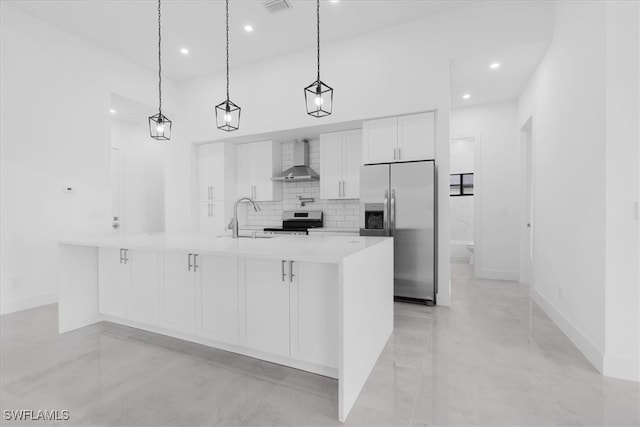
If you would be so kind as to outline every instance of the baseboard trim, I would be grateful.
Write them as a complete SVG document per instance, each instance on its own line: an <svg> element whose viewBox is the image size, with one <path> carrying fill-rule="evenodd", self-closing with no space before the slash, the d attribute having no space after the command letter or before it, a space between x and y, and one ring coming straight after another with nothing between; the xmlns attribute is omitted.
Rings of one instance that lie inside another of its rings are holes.
<svg viewBox="0 0 640 427"><path fill-rule="evenodd" d="M533 289L532 292L533 299L543 310L559 328L583 354L586 358L599 372L603 373L603 353L584 333L567 318L544 296L537 290Z"/></svg>
<svg viewBox="0 0 640 427"><path fill-rule="evenodd" d="M519 281L519 272L515 271L500 270L480 268L475 271L476 277L486 279L498 280Z"/></svg>
<svg viewBox="0 0 640 427"><path fill-rule="evenodd" d="M0 311L2 315L50 304L58 302L58 293L56 292L31 296L18 298L11 300L7 300L3 301Z"/></svg>
<svg viewBox="0 0 640 427"><path fill-rule="evenodd" d="M605 354L604 359L604 367L603 374L607 376L633 381L640 382L640 360L636 359L613 356Z"/></svg>

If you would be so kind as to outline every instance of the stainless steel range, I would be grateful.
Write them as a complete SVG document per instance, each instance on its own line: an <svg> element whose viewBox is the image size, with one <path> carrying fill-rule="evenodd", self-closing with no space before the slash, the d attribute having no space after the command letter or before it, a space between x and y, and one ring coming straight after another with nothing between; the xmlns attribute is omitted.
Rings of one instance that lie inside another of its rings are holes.
<svg viewBox="0 0 640 427"><path fill-rule="evenodd" d="M323 227L323 211L283 211L283 220L282 227L264 228L264 234L278 234L301 235L307 235L309 228Z"/></svg>

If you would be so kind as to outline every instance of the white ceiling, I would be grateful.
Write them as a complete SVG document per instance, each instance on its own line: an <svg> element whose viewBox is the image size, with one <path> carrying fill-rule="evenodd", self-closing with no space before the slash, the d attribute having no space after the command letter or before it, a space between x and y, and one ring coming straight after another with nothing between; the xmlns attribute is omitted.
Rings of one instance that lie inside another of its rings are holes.
<svg viewBox="0 0 640 427"><path fill-rule="evenodd" d="M150 69L157 70L157 2L153 0L3 0L24 12ZM163 70L169 78L180 81L223 69L225 41L224 0L166 0L162 2L163 48ZM315 0L289 0L293 8L272 14L265 7L262 0L230 0L230 23L231 63L232 67L308 48L312 68L315 48ZM339 0L335 2L321 0L321 39L326 43L409 21L445 10L470 4L470 1L402 0ZM252 33L245 32L243 28L247 23L255 27ZM179 52L183 46L191 52L185 56Z"/></svg>
<svg viewBox="0 0 640 427"><path fill-rule="evenodd" d="M450 73L451 81L451 108L457 108L494 102L516 99L521 93L544 54L548 46L548 42L539 42L517 47L513 49L469 57L452 59ZM500 68L493 70L489 68L490 64L495 62L500 63ZM472 95L467 101L461 97L466 93Z"/></svg>

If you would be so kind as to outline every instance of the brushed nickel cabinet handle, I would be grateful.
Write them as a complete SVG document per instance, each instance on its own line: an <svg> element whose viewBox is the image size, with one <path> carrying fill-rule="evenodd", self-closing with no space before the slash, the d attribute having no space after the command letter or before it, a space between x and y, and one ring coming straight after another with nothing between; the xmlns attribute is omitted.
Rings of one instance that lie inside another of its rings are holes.
<svg viewBox="0 0 640 427"><path fill-rule="evenodd" d="M401 148L398 148L398 160L401 160L402 159L401 152Z"/></svg>
<svg viewBox="0 0 640 427"><path fill-rule="evenodd" d="M394 155L393 153L393 157L395 161L397 158L397 150L395 147L393 150Z"/></svg>
<svg viewBox="0 0 640 427"><path fill-rule="evenodd" d="M188 271L191 271L192 265L191 259L192 255L190 252L188 255Z"/></svg>
<svg viewBox="0 0 640 427"><path fill-rule="evenodd" d="M286 278L285 269L285 260L282 260L281 263L281 277L282 282L285 282L285 276Z"/></svg>
<svg viewBox="0 0 640 427"><path fill-rule="evenodd" d="M293 273L293 265L294 261L289 261L289 282L291 283L293 281L293 277L295 276Z"/></svg>
<svg viewBox="0 0 640 427"><path fill-rule="evenodd" d="M120 259L119 261L121 265L123 262L124 256L123 258L123 253L124 249L120 248Z"/></svg>
<svg viewBox="0 0 640 427"><path fill-rule="evenodd" d="M197 263L197 257L200 255L196 254L193 254L193 271L196 272L199 265Z"/></svg>

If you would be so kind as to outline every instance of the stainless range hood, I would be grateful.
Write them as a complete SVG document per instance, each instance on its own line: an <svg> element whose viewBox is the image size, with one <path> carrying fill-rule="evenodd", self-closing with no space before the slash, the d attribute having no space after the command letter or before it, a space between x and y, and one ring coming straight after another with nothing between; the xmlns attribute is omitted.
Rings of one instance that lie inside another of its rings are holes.
<svg viewBox="0 0 640 427"><path fill-rule="evenodd" d="M274 181L314 181L319 180L319 176L309 165L309 144L307 140L297 141L294 144L294 166L271 178Z"/></svg>

